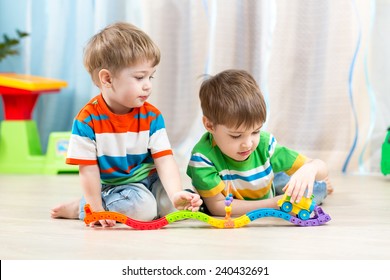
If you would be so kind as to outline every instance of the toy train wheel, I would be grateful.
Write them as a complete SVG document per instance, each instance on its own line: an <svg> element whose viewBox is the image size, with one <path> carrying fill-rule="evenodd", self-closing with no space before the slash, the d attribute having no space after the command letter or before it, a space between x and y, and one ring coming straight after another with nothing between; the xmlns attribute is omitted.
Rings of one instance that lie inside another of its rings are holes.
<svg viewBox="0 0 390 280"><path fill-rule="evenodd" d="M280 206L281 210L287 213L291 212L292 208L292 203L288 202L284 202L281 206L281 208Z"/></svg>
<svg viewBox="0 0 390 280"><path fill-rule="evenodd" d="M310 214L309 211L302 209L304 210L301 210L298 214L298 218L300 218L302 220L306 220L310 218Z"/></svg>

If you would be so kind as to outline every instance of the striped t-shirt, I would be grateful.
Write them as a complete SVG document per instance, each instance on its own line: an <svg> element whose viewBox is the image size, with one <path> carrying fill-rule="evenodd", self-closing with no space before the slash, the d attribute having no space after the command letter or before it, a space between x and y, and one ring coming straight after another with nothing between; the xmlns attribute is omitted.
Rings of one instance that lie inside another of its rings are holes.
<svg viewBox="0 0 390 280"><path fill-rule="evenodd" d="M111 112L107 106L101 94L90 100L80 111L73 122L72 132L67 153L66 163L70 164L85 165L91 165L98 164L102 183L106 184L117 185L141 181L150 174L156 171L153 159L172 154L170 143L166 131L163 117L158 109L146 102L141 107L133 108L131 112L122 115L118 115Z"/></svg>
<svg viewBox="0 0 390 280"><path fill-rule="evenodd" d="M274 173L283 171L290 175L292 174L303 165L306 159L304 156L293 150L287 148L278 144L275 138L269 132L261 131L259 144L256 149L245 161L236 161L229 157L223 154L213 140L212 136L209 132L205 133L193 149L191 158L187 168L187 174L192 180L193 185L202 197L212 197L219 193L226 195L226 191L225 184L230 183L232 188L231 191L235 198L245 200L254 200L265 199L273 196L272 188L273 184Z"/></svg>

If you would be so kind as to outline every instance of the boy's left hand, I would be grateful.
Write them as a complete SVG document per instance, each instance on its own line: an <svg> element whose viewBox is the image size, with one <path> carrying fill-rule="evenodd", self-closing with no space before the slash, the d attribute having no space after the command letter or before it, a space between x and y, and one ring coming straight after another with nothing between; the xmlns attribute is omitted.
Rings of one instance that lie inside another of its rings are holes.
<svg viewBox="0 0 390 280"><path fill-rule="evenodd" d="M194 193L192 193L185 191L179 191L173 195L173 199L172 199L174 207L179 210L192 210L193 212L198 211L203 202L199 195Z"/></svg>

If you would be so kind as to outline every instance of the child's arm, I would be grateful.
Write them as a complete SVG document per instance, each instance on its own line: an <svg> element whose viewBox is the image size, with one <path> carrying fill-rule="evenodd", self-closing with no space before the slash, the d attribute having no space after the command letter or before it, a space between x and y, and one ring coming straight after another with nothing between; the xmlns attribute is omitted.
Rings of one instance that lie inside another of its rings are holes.
<svg viewBox="0 0 390 280"><path fill-rule="evenodd" d="M302 197L307 189L307 197L311 196L313 192L314 180L324 180L328 175L328 170L326 164L322 160L316 159L308 159L291 177L289 182L283 189L287 194L291 196L291 201L299 202Z"/></svg>
<svg viewBox="0 0 390 280"><path fill-rule="evenodd" d="M188 192L183 190L181 184L181 179L178 167L172 155L168 155L154 159L156 167L160 180L175 208L181 210L187 210L198 211L202 203L199 195Z"/></svg>
<svg viewBox="0 0 390 280"><path fill-rule="evenodd" d="M101 191L101 186L99 169L98 165L79 165L79 175L84 194L85 199L88 204L90 204L91 208L94 212L105 211L102 204ZM104 227L111 227L115 225L115 220L99 220L100 224ZM90 226L94 226L94 223L91 223Z"/></svg>
<svg viewBox="0 0 390 280"><path fill-rule="evenodd" d="M261 200L246 200L234 199L232 205L232 215L243 215L248 212L254 210L261 208L271 208L278 209L277 202L282 196L278 196L273 198ZM220 193L212 197L207 198L203 197L203 199L208 209L212 215L217 216L225 216L225 197Z"/></svg>

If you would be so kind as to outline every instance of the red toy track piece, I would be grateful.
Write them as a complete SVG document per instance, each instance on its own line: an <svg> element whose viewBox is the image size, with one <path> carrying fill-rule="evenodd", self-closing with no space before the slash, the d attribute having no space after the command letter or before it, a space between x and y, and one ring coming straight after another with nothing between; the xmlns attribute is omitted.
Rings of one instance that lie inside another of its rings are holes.
<svg viewBox="0 0 390 280"><path fill-rule="evenodd" d="M168 222L165 217L163 217L159 219L148 222L141 221L137 221L127 217L127 220L125 224L135 229L144 230L150 230L159 229L163 227L168 224Z"/></svg>

